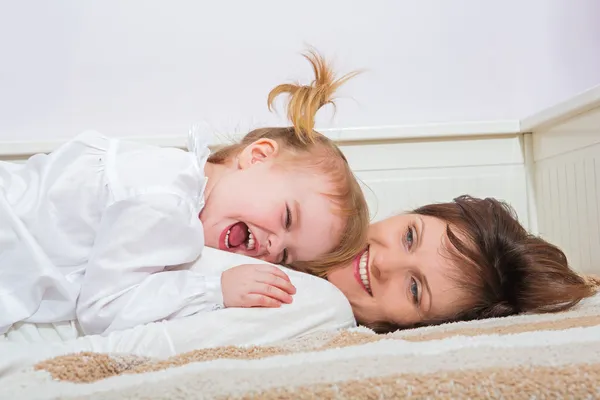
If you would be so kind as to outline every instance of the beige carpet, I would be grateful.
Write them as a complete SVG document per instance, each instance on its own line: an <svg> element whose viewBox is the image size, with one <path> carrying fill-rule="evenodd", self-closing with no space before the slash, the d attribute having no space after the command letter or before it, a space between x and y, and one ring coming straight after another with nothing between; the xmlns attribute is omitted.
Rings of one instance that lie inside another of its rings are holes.
<svg viewBox="0 0 600 400"><path fill-rule="evenodd" d="M502 398L509 399L554 398L600 398L600 295L595 295L570 312L550 315L530 315L415 329L388 335L376 335L365 329L333 333L324 333L270 346L243 348L230 347L200 350L176 356L166 360L156 360L130 356L86 353L59 357L42 362L30 369L3 380L0 385L0 399L271 399L415 399Z"/></svg>

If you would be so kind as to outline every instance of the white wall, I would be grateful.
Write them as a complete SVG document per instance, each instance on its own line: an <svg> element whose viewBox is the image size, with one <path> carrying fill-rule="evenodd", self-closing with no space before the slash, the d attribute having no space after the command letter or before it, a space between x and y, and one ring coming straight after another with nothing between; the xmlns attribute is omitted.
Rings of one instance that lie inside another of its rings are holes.
<svg viewBox="0 0 600 400"><path fill-rule="evenodd" d="M513 44L518 47L518 59L512 60L520 71L519 80L521 87L519 91L520 99L519 117L523 118L571 97L592 87L600 84L600 0L542 0L540 1L522 1L522 5L527 7L519 17L522 36L516 38Z"/></svg>
<svg viewBox="0 0 600 400"><path fill-rule="evenodd" d="M289 79L309 78L309 70L298 54L308 42L334 58L340 71L365 67L370 71L347 85L342 94L353 98L340 100L335 120L324 114L321 118L321 127L381 126L430 122L511 119L519 118L600 83L600 2L595 0L386 0L303 0L297 3L272 0L205 1L111 0L84 2L75 0L3 2L0 12L0 140L37 140L71 136L86 128L98 129L113 136L183 134L191 122L205 119L225 131L281 121L266 111L266 94L272 86Z"/></svg>

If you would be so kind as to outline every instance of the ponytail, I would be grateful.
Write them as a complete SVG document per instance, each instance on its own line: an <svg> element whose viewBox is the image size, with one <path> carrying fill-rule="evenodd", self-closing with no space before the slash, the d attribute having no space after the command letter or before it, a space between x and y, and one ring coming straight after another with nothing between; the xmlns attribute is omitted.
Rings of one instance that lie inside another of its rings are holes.
<svg viewBox="0 0 600 400"><path fill-rule="evenodd" d="M333 211L340 215L344 222L341 238L337 247L317 260L307 261L297 261L290 267L324 277L331 268L351 262L358 252L362 250L366 242L366 234L370 220L367 204L361 188L353 174L344 155L332 140L314 130L316 112L327 103L335 106L332 96L340 86L360 72L352 72L336 80L335 74L324 59L315 50L309 50L303 55L311 64L314 74L314 79L309 85L289 84L278 85L268 94L267 106L272 111L274 101L280 94L288 94L287 115L293 126L288 127L271 127L255 129L244 136L240 142L222 148L210 155L208 162L215 164L225 164L248 146L260 139L270 139L276 141L286 156L278 159L281 164L293 159L325 176L332 185L332 191L323 194L330 198L334 204Z"/></svg>
<svg viewBox="0 0 600 400"><path fill-rule="evenodd" d="M268 107L271 112L274 100L280 95L285 93L289 94L289 98L287 106L287 117L292 124L294 129L294 133L301 142L306 144L315 142L316 131L314 133L315 119L316 115L319 109L327 104L331 104L335 107L333 96L337 89L347 81L360 73L360 71L350 72L337 80L333 71L322 57L316 51L311 49L302 55L310 63L314 73L315 78L309 85L289 84L281 84L272 89L268 96Z"/></svg>
<svg viewBox="0 0 600 400"><path fill-rule="evenodd" d="M313 151L315 145L322 145L329 150L333 151L334 155L346 161L344 156L330 139L314 130L316 113L325 105L332 104L335 108L334 97L336 90L350 79L362 72L360 71L351 72L337 79L334 72L322 56L314 50L310 49L302 55L311 65L314 75L313 81L309 85L289 84L281 84L272 89L268 96L267 103L268 109L272 112L275 99L282 94L288 94L287 111L287 117L293 126L282 128L259 128L250 132L238 143L221 148L208 158L209 163L222 164L247 146L260 139L270 139L278 141L283 147L298 151Z"/></svg>

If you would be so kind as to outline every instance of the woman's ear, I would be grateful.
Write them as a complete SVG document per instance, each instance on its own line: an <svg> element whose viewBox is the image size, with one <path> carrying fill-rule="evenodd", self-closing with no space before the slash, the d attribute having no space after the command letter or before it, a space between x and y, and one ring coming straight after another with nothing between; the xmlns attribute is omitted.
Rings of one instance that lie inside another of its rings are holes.
<svg viewBox="0 0 600 400"><path fill-rule="evenodd" d="M279 146L278 142L272 139L262 138L245 147L238 155L237 160L237 167L240 169L245 169L255 164L270 160L279 154Z"/></svg>

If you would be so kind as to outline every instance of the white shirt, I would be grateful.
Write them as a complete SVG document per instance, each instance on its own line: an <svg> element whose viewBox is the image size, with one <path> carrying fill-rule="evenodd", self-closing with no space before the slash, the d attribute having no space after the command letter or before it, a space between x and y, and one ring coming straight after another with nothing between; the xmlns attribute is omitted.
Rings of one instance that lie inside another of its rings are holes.
<svg viewBox="0 0 600 400"><path fill-rule="evenodd" d="M326 280L306 274L280 267L289 276L297 291L291 304L286 304L279 308L228 308L210 312L204 312L184 318L138 326L124 331L115 331L105 336L92 335L66 341L27 343L37 335L34 327L24 325L9 338L0 341L0 377L45 359L60 355L85 351L112 353L124 353L163 358L196 349L229 345L260 345L293 338L320 331L335 330L356 326L350 304L340 290ZM191 271L207 269L218 274L235 265L262 262L248 257L205 247L201 258L191 267Z"/></svg>
<svg viewBox="0 0 600 400"><path fill-rule="evenodd" d="M55 323L77 319L84 334L96 334L125 329L144 323L187 316L221 307L220 275L197 270L166 268L192 262L199 257L204 246L203 228L198 216L204 204L204 165L209 153L206 140L197 136L192 139L192 152L109 139L91 131L79 136L49 155L35 155L24 164L0 162L0 334L7 332L14 323Z"/></svg>

